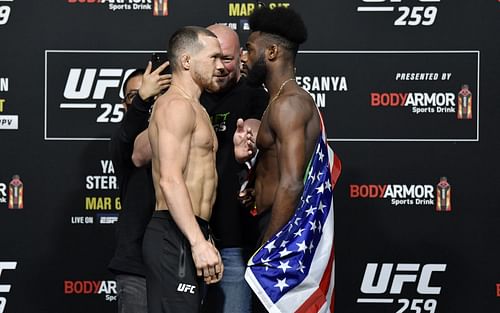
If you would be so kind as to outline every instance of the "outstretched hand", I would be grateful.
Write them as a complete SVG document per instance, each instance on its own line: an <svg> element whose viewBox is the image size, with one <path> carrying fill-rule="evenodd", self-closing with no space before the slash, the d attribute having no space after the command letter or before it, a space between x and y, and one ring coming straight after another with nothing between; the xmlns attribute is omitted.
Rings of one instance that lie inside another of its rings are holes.
<svg viewBox="0 0 500 313"><path fill-rule="evenodd" d="M234 149L235 157L238 162L242 163L253 157L256 151L255 137L252 128L249 127L245 128L243 119L237 119L237 127L233 137Z"/></svg>

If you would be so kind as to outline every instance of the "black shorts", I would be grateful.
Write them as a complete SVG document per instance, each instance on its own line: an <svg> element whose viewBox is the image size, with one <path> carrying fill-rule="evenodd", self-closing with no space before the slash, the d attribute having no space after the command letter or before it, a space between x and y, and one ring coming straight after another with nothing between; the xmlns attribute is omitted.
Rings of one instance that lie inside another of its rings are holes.
<svg viewBox="0 0 500 313"><path fill-rule="evenodd" d="M192 257L190 244L179 229L168 211L155 211L146 229L143 241L143 255L146 271L148 313L199 313L205 289L203 278L196 275L196 269ZM209 235L208 222L196 217L201 230L207 239Z"/></svg>

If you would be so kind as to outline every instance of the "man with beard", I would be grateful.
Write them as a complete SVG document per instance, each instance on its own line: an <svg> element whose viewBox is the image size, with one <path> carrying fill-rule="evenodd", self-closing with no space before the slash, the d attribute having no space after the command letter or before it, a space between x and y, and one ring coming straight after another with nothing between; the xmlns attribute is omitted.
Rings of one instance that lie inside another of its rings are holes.
<svg viewBox="0 0 500 313"><path fill-rule="evenodd" d="M233 143L233 135L236 129L236 122L238 118L242 118L257 131L261 116L267 104L268 96L262 87L250 87L240 72L240 56L241 50L238 35L227 26L217 24L206 27L217 36L221 46L224 70L217 78L217 82L220 88L217 92L204 92L199 100L210 115L219 145L216 160L219 181L217 189L217 195L210 223L214 234L216 246L220 251L224 267L224 276L218 284L210 285L204 304L204 312L229 313L251 313L251 291L244 278L246 263L255 244L256 237L250 230L251 217L248 210L240 205L237 196L242 178L247 176L248 169L245 164L240 164L235 160Z"/></svg>
<svg viewBox="0 0 500 313"><path fill-rule="evenodd" d="M257 85L264 84L268 90L271 99L262 118L256 141L258 152L256 167L255 192L255 207L260 235L259 246L265 243L288 223L298 206L304 186L304 175L315 149L321 130L319 113L312 97L295 82L295 59L299 45L307 39L307 31L301 17L291 9L279 8L273 10L263 7L255 11L249 20L251 32L246 45L248 52L248 82ZM252 131L245 129L241 120L235 137L235 144L248 140L252 141ZM235 152L238 159L243 160L256 153L251 151L246 154L240 154L236 146ZM266 311L257 300L254 304L254 312ZM271 250L275 247L270 245L266 247Z"/></svg>
<svg viewBox="0 0 500 313"><path fill-rule="evenodd" d="M203 279L206 284L218 282L223 275L223 266L220 256L211 239L208 226L217 185L217 175L215 165L215 156L217 149L217 139L208 115L199 102L200 93L205 89L218 89L214 77L225 71L221 59L222 53L217 37L211 32L201 27L189 26L180 29L173 34L169 41L170 65L172 69L172 78L169 90L157 99L154 106L148 130L152 153L152 170L156 201L155 211L144 235L143 250L146 274L149 313L182 312L199 312L204 288Z"/></svg>

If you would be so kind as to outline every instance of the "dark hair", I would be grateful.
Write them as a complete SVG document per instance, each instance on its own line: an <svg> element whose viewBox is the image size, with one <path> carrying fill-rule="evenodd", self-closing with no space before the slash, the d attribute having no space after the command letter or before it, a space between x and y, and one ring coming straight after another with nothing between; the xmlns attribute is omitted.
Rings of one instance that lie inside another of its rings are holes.
<svg viewBox="0 0 500 313"><path fill-rule="evenodd" d="M202 35L217 38L215 34L208 30L204 28L196 26L186 26L177 30L171 37L168 44L168 49L170 65L172 72L176 70L179 65L178 60L182 53L187 50L193 53L197 52L203 48L202 44L199 40L199 36Z"/></svg>
<svg viewBox="0 0 500 313"><path fill-rule="evenodd" d="M126 95L126 87L130 79L131 79L137 76L141 76L144 74L145 70L141 68L134 70L126 79L123 84L122 89L122 91L124 99L125 99Z"/></svg>
<svg viewBox="0 0 500 313"><path fill-rule="evenodd" d="M270 9L262 6L254 11L249 20L250 27L252 31L259 31L265 33L269 38L295 54L297 53L299 45L307 40L307 30L303 21L300 15L292 9L288 8L280 7L274 9Z"/></svg>

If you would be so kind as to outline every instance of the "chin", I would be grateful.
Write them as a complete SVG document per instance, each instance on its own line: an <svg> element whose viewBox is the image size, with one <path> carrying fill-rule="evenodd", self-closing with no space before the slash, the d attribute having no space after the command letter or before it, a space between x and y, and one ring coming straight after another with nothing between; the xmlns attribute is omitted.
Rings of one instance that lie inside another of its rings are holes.
<svg viewBox="0 0 500 313"><path fill-rule="evenodd" d="M206 86L205 90L211 93L215 93L221 90L222 89L222 85L218 83L214 82L212 82Z"/></svg>

